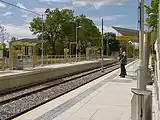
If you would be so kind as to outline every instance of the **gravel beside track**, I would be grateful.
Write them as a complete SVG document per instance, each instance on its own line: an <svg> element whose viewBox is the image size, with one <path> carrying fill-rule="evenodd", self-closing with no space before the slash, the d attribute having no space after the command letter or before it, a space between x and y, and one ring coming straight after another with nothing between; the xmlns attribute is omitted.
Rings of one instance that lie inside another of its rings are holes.
<svg viewBox="0 0 160 120"><path fill-rule="evenodd" d="M73 76L61 79L63 80L61 81L66 81L58 85L55 81L51 82L49 82L45 84L28 89L18 92L11 94L13 95L12 97L15 97L21 94L28 92L33 92L33 94L29 94L25 96L25 95L20 98L18 98L13 101L8 101L8 103L2 104L4 101L11 98L11 95L8 95L0 97L0 102L2 102L0 106L0 120L12 119L13 118L28 111L45 103L68 92L79 87L100 77L118 68L119 68L119 64L114 64L109 66L104 69L104 72L99 71L91 73L92 74L84 75L85 76L78 74L76 77L76 74L73 78ZM43 90L41 90L34 93L33 91L37 90L39 89L41 89ZM52 84L52 87L49 87L47 89L46 86L51 86ZM46 89L44 89L41 88L45 88ZM55 85L56 83L57 85Z"/></svg>

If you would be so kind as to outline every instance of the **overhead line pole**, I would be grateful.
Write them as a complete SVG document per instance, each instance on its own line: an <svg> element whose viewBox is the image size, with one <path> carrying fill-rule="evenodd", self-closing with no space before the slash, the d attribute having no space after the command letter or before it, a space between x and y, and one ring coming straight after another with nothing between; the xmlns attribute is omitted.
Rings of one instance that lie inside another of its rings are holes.
<svg viewBox="0 0 160 120"><path fill-rule="evenodd" d="M103 72L104 71L103 66L103 18L102 20L102 30L101 43L101 71Z"/></svg>
<svg viewBox="0 0 160 120"><path fill-rule="evenodd" d="M42 42L41 47L42 51L41 56L41 63L42 67L43 65L44 57L43 59L44 55L44 42L43 44L44 36L44 29L43 25L44 27L43 20L43 13L42 16Z"/></svg>
<svg viewBox="0 0 160 120"><path fill-rule="evenodd" d="M144 0L140 0L140 23L139 38L139 57L138 72L138 81L137 83L138 89L144 90L146 89L145 82L144 67L144 54L143 56L144 52L143 54L144 39Z"/></svg>
<svg viewBox="0 0 160 120"><path fill-rule="evenodd" d="M77 61L77 51L78 47L77 38L78 37L77 34L78 34L77 31L77 20L76 23L76 63Z"/></svg>

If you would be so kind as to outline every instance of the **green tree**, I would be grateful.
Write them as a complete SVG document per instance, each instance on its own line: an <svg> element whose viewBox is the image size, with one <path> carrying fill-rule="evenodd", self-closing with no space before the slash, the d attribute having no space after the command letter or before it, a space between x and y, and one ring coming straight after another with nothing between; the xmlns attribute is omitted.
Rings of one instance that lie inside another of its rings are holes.
<svg viewBox="0 0 160 120"><path fill-rule="evenodd" d="M157 30L158 16L158 2L159 4L158 0L152 0L150 5L149 6L145 6L146 8L146 12L148 16L146 19L147 24L155 30Z"/></svg>
<svg viewBox="0 0 160 120"><path fill-rule="evenodd" d="M127 53L128 58L129 57L132 57L137 54L135 52L134 54L136 47L135 49L135 44L134 46L133 42L124 40L121 40L120 43L120 48L122 48L122 51L126 51Z"/></svg>
<svg viewBox="0 0 160 120"><path fill-rule="evenodd" d="M152 30L151 36L152 36L151 38L152 42L151 40L151 45L153 45L157 39L158 30L157 32L158 24L158 18L159 8L158 10L159 6L158 7L159 3L159 0L152 0L150 5L149 6L145 6L146 8L146 13L148 16L146 19L146 21L149 27L151 27L153 31Z"/></svg>
<svg viewBox="0 0 160 120"><path fill-rule="evenodd" d="M45 46L47 46L44 48L48 48L45 50L51 54L56 54L56 47L57 42L60 42L62 45L63 47L64 43L67 43L67 45L69 41L68 40L73 36L72 33L73 25L72 25L74 22L74 18L73 11L68 9L64 9L60 11L58 8L54 10L46 9L45 14L46 16L46 20L44 20L44 40L46 40ZM39 38L41 38L42 34L42 21L40 17L36 17L38 18L34 18L32 22L30 24L30 29L33 33L34 34L38 35Z"/></svg>
<svg viewBox="0 0 160 120"><path fill-rule="evenodd" d="M116 34L112 32L106 32L108 33L104 33L104 53L106 56L107 50L107 42L108 44L108 51L109 49L108 53L111 54L113 50L114 51L119 51L120 47L119 41L117 40L116 39Z"/></svg>
<svg viewBox="0 0 160 120"><path fill-rule="evenodd" d="M72 10L67 9L59 10L58 8L54 10L46 9L45 14L46 18L43 23L44 27L44 40L46 41L45 44L45 52L49 54L63 54L63 48L69 47L69 43L74 41L75 43L76 37L76 26L82 26L77 31L79 47L79 51L83 54L85 53L85 50L89 45L94 46L98 46L100 42L100 35L101 37L99 30L93 22L93 21L88 18L84 15L83 14L75 17L74 15L74 11ZM36 17L38 18L34 18L30 24L30 30L34 33L32 34L38 35L39 38L41 38L42 34L42 21L40 17Z"/></svg>
<svg viewBox="0 0 160 120"><path fill-rule="evenodd" d="M81 54L85 54L85 51L87 47L94 46L99 46L100 44L100 37L101 35L99 30L95 24L94 25L93 21L88 18L83 14L82 14L78 16L76 16L75 20L77 27L80 26L81 26L77 31L78 38L79 48L81 52Z"/></svg>

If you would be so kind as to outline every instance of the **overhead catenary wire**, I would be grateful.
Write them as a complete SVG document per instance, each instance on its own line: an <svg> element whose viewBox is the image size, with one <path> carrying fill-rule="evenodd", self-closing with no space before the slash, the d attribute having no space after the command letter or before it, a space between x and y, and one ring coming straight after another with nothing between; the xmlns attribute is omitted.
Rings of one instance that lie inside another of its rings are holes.
<svg viewBox="0 0 160 120"><path fill-rule="evenodd" d="M44 48L43 43L44 37L43 39L44 35L43 37L44 32L43 25L44 27L43 18L43 14L38 13L27 9L24 7L23 8L17 5L7 2L3 0L0 0L0 2L4 3L11 6L18 8L22 10L27 11L31 13L37 14L37 15L41 16L42 22L42 49L41 47L42 51L41 55L42 53L41 57L42 55L41 62L42 66L43 64L43 53L44 55L43 50Z"/></svg>
<svg viewBox="0 0 160 120"><path fill-rule="evenodd" d="M25 8L23 8L14 4L7 2L3 0L0 0L0 2L4 3L11 6L21 9L25 11L27 11L31 13L38 14L36 15L42 16L42 14L29 10Z"/></svg>
<svg viewBox="0 0 160 120"><path fill-rule="evenodd" d="M26 9L27 8L23 8L14 4L7 2L3 0L0 0L0 2L1 2L8 5L21 9L25 11L27 11L31 13L32 13L36 14L40 16L44 15L39 13ZM14 25L16 26L7 24L2 24L2 26L14 27L26 30L30 30L26 27L18 26Z"/></svg>

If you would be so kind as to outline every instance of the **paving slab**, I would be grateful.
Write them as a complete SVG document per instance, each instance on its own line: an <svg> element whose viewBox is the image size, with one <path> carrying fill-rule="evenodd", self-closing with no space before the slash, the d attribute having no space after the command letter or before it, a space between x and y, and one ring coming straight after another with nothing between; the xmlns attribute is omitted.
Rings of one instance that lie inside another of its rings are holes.
<svg viewBox="0 0 160 120"><path fill-rule="evenodd" d="M130 116L130 104L132 96L131 88L136 87L136 83L137 81L135 80L136 74L136 62L128 64L127 71L128 76L125 78L121 78L118 76L120 72L120 69L114 71L98 79L75 90L48 103L47 104L49 105L44 105L29 112L21 116L14 120L29 120L30 117L34 115L34 119L32 117L32 120L106 120L129 120Z"/></svg>
<svg viewBox="0 0 160 120"><path fill-rule="evenodd" d="M84 105L75 113L66 113L72 115L68 118L64 119L65 120L105 120L107 119L110 120L129 120L130 118L131 113L130 113L132 93L131 94L131 89L132 87L136 87L136 81L131 78L132 77L120 78L118 75L114 77L112 81L109 82L97 90L98 92L97 94ZM129 76L133 75L131 76L135 75L134 71L132 72L127 72ZM57 120L63 117L63 115L61 115L58 119L54 119L52 120ZM127 69L133 71L133 67L131 67ZM130 82L125 82L127 81L132 81ZM115 81L116 80L118 81Z"/></svg>

